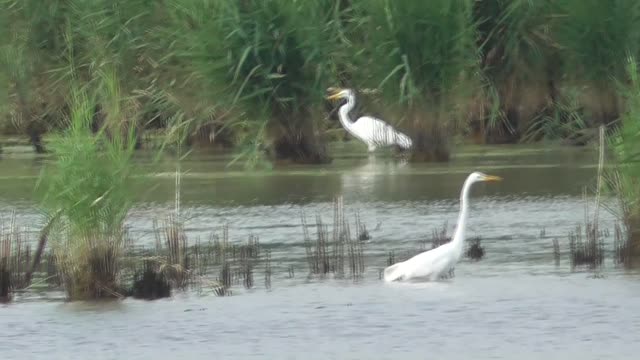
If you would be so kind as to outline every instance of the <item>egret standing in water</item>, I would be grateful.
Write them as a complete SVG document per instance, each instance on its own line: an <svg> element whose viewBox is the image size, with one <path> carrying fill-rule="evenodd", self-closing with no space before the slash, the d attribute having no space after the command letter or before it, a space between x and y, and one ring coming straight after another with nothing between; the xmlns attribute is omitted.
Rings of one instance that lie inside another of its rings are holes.
<svg viewBox="0 0 640 360"><path fill-rule="evenodd" d="M406 135L394 129L393 127L381 120L373 117L367 116L360 117L355 121L351 121L349 113L355 107L355 95L352 89L337 89L331 88L327 91L331 94L326 98L330 100L341 99L347 99L346 103L339 108L339 118L342 125L348 133L364 142L368 147L368 152L373 152L378 146L391 146L396 145L405 150L412 148L412 140Z"/></svg>
<svg viewBox="0 0 640 360"><path fill-rule="evenodd" d="M455 267L462 254L469 209L468 198L472 184L479 182L500 181L502 178L485 174L480 172L474 172L467 177L463 186L460 197L460 211L455 233L451 241L433 249L421 253L405 261L397 263L384 269L384 277L385 281L408 280L413 278L426 279L430 281L434 281L446 274Z"/></svg>

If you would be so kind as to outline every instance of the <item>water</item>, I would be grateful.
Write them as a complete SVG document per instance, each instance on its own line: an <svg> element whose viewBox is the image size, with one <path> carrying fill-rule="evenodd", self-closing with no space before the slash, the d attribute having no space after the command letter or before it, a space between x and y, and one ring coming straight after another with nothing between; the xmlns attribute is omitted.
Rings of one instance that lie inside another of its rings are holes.
<svg viewBox="0 0 640 360"><path fill-rule="evenodd" d="M3 359L95 359L256 358L370 359L479 358L485 359L538 358L636 359L640 346L636 339L640 326L640 274L614 268L610 255L598 277L587 271L570 272L566 234L585 218L581 187L590 183L595 172L594 155L590 149L516 148L468 148L448 164L411 165L382 157L370 158L344 150L334 163L323 167L293 166L271 172L256 172L248 176L237 169L224 169L228 157L197 154L183 166L191 171L183 178L182 205L190 220L187 225L190 237L206 238L225 222L229 224L231 241L244 242L249 234L259 234L261 243L272 250L274 276L271 290L266 290L257 276L255 289L234 288L234 297L214 297L211 292L180 294L171 299L149 302L128 299L117 303L66 303L59 300L60 294L21 294L15 303L0 307L0 353ZM378 270L385 266L387 252L416 249L420 240L447 221L449 235L456 222L458 191L466 174L476 169L506 178L500 184L481 184L474 189L468 235L480 235L487 255L480 262L461 261L453 280L438 283L388 284L378 280ZM302 210L311 223L316 212L331 221L333 196L344 195L346 216L352 219L357 209L373 238L364 245L367 267L364 281L307 279L300 216ZM42 220L30 196L41 162L7 155L2 161L0 208L3 217L16 208L20 223L35 224ZM171 210L173 197L172 163L166 162L161 175L144 181L138 204L129 221L135 240L142 244L152 242L151 220ZM552 239L557 238L563 251L560 267L553 264ZM613 229L613 216L602 211L601 226ZM286 269L293 263L297 274L289 280Z"/></svg>

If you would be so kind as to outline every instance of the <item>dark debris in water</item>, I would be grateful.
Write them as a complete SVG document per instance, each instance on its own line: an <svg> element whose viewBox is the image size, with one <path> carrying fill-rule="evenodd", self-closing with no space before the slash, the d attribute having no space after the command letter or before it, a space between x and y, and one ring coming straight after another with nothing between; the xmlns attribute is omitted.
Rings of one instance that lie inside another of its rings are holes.
<svg viewBox="0 0 640 360"><path fill-rule="evenodd" d="M0 303L7 302L11 299L10 295L11 285L11 272L9 271L5 261L5 259L0 259Z"/></svg>
<svg viewBox="0 0 640 360"><path fill-rule="evenodd" d="M467 258L477 261L481 260L484 256L485 252L484 248L481 245L481 238L479 237L475 237L469 240L470 244L467 249L465 254Z"/></svg>
<svg viewBox="0 0 640 360"><path fill-rule="evenodd" d="M171 285L163 272L159 270L158 266L147 259L144 263L144 269L135 275L131 295L135 298L139 299L152 300L169 297L171 296Z"/></svg>
<svg viewBox="0 0 640 360"><path fill-rule="evenodd" d="M208 309L206 308L201 308L197 309L186 309L182 312L186 312L201 311L205 311Z"/></svg>

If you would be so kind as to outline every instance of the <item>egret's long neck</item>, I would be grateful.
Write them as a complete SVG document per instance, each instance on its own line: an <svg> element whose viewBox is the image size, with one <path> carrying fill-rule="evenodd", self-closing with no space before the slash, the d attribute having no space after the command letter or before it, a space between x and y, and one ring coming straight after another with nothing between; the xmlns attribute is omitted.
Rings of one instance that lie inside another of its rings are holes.
<svg viewBox="0 0 640 360"><path fill-rule="evenodd" d="M467 180L464 184L460 196L460 210L455 233L452 240L452 243L455 249L461 254L462 252L465 235L466 225L468 217L469 207L468 200L468 196L472 183L471 181Z"/></svg>
<svg viewBox="0 0 640 360"><path fill-rule="evenodd" d="M353 135L353 124L349 117L349 112L354 108L355 104L355 99L354 95L350 94L347 98L347 102L339 108L339 118L341 123L345 129Z"/></svg>

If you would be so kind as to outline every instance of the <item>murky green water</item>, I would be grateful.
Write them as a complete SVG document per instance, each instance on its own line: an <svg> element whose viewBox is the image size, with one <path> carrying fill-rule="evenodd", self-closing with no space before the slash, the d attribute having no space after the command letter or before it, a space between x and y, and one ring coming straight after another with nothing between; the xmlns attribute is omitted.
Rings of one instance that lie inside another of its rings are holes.
<svg viewBox="0 0 640 360"><path fill-rule="evenodd" d="M237 168L224 169L229 157L196 154L183 164L183 209L190 219L187 227L191 238L206 238L223 223L229 223L231 241L244 242L249 234L259 234L261 243L272 250L274 276L268 292L257 278L254 290L235 289L233 297L219 298L210 293L182 295L150 303L133 300L108 304L46 302L29 295L0 308L0 353L3 359L100 359L311 358L316 359L532 358L631 359L640 352L640 274L616 269L608 256L601 278L593 278L590 272L569 272L567 233L583 220L582 186L590 183L595 173L594 153L589 149L497 147L491 148L467 148L447 164L408 165L384 156L370 157L352 149L341 149L333 164L321 167L291 166L284 169L246 173ZM455 225L460 187L467 174L475 169L505 177L500 184L481 184L474 189L468 236L480 235L487 255L479 262L462 261L451 281L427 284L385 284L377 278L389 251L402 252L414 248L447 220L450 233ZM300 216L302 210L310 220L317 212L330 222L333 196L344 195L346 216L352 218L358 209L373 238L364 244L366 267L365 280L355 284L349 280L319 280L307 279ZM37 224L40 218L30 197L42 160L22 155L4 156L0 162L0 210L5 217L11 209L17 209L20 223ZM140 243L152 243L152 220L171 210L174 197L173 163L167 161L157 176L146 178L138 191L140 201L129 222L133 237ZM560 266L553 264L552 238L558 238L564 253ZM613 216L601 212L601 226L613 229ZM293 263L297 275L290 280L287 267Z"/></svg>

